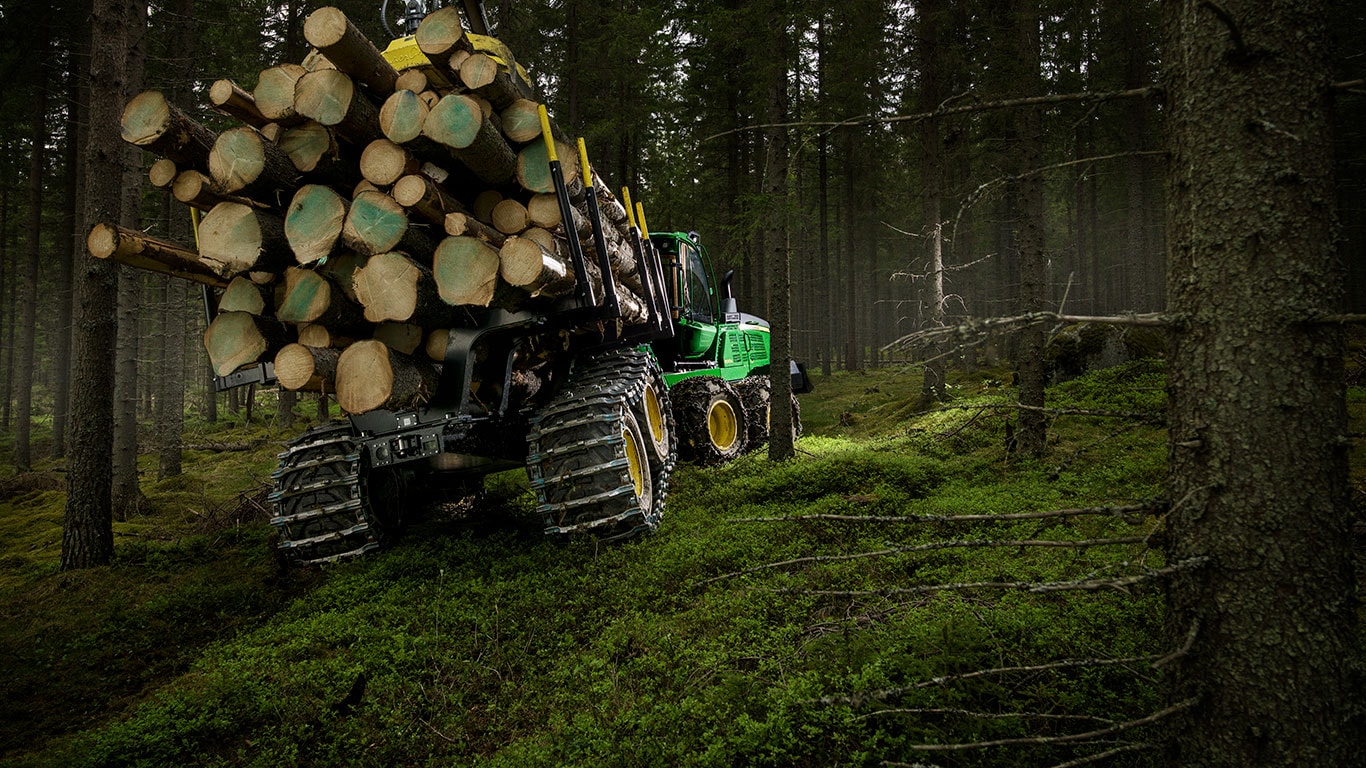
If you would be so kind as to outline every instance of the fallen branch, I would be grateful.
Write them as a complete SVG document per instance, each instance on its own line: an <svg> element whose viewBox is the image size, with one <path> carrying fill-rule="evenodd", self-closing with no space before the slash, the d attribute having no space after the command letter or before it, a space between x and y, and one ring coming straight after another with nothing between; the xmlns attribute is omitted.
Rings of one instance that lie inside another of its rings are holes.
<svg viewBox="0 0 1366 768"><path fill-rule="evenodd" d="M1061 323L1091 323L1111 325L1128 325L1142 327L1165 327L1170 322L1164 313L1134 313L1104 316L1069 315L1052 312L1034 312L1016 316L969 321L958 325L924 330L905 335L881 347L880 352L904 348L917 341L959 338L975 334L980 335L1002 330L1014 330L1025 326L1048 322Z"/></svg>
<svg viewBox="0 0 1366 768"><path fill-rule="evenodd" d="M878 716L894 714L935 714L956 715L981 719L1029 719L1052 720L1077 720L1103 723L1109 725L1118 722L1112 719L1083 715L1064 715L1049 713L1022 712L991 713L951 708L892 708L870 712L856 716L853 720L860 720Z"/></svg>
<svg viewBox="0 0 1366 768"><path fill-rule="evenodd" d="M1017 548L1030 547L1053 548L1076 548L1081 549L1099 546L1142 544L1147 542L1147 536L1131 536L1106 539L1069 540L972 540L944 541L901 547L893 547L881 550L843 555L831 555L809 556L761 565L712 577L698 583L705 584L738 576L795 565L826 562L843 562L899 554L957 548Z"/></svg>
<svg viewBox="0 0 1366 768"><path fill-rule="evenodd" d="M877 516L862 515L818 514L769 517L736 518L728 521L732 523L812 521L816 520L852 522L937 523L986 522L999 522L1087 516L1106 516L1123 518L1128 522L1136 522L1136 517L1159 514L1166 510L1166 504L1158 499L1129 505L1088 507L1036 512L989 514Z"/></svg>
<svg viewBox="0 0 1366 768"><path fill-rule="evenodd" d="M1009 738L988 741L946 744L928 744L908 745L907 748L916 751L960 751L1005 746L1036 745L1050 745L1090 741L1153 723L1192 707L1197 703L1198 698L1190 698L1144 717L1116 724L1109 727L1088 732L1055 736L1044 736Z"/></svg>
<svg viewBox="0 0 1366 768"><path fill-rule="evenodd" d="M949 683L1015 673L1033 673L1092 667L1120 666L1129 664L1150 663L1164 658L1163 654L1144 655L1111 659L1096 658L1090 659L1069 659L1043 664L993 668L937 677L904 686L879 690L864 694L827 696L803 702L828 706L845 705L857 708L870 703L896 698L912 691L939 686Z"/></svg>
<svg viewBox="0 0 1366 768"><path fill-rule="evenodd" d="M1194 557L1164 568L1149 570L1139 574L1107 579L1086 579L1058 582L969 582L898 587L875 590L814 590L791 588L756 588L756 591L813 596L846 598L881 597L979 589L1015 590L1037 594L1067 591L1097 591L1105 589L1124 591L1129 587L1203 565L1208 561L1208 557Z"/></svg>
<svg viewBox="0 0 1366 768"><path fill-rule="evenodd" d="M1127 744L1097 753L1072 760L1054 766L1050 768L1074 768L1108 758L1126 752L1157 748L1155 744L1143 742Z"/></svg>
<svg viewBox="0 0 1366 768"><path fill-rule="evenodd" d="M212 452L235 452L252 450L258 446L261 441L247 441L249 442L187 444L182 446L182 450Z"/></svg>

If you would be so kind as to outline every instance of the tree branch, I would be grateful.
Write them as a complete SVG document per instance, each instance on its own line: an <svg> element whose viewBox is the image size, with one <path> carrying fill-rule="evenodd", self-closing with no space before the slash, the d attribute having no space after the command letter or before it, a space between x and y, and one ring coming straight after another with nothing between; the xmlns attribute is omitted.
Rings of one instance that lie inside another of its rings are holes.
<svg viewBox="0 0 1366 768"><path fill-rule="evenodd" d="M990 741L944 744L930 744L908 745L907 748L916 751L959 751L1004 746L1035 745L1050 745L1090 741L1153 723L1192 707L1197 703L1198 698L1190 698L1144 717L1116 724L1109 727L1088 732L1058 736L1042 736L999 739Z"/></svg>
<svg viewBox="0 0 1366 768"><path fill-rule="evenodd" d="M890 588L878 590L812 590L789 588L755 589L762 592L828 597L854 598L867 597L887 597L912 594L925 594L948 591L963 591L975 589L991 589L1014 590L1038 594L1067 591L1098 591L1106 588L1125 592L1129 587L1203 565L1208 561L1208 557L1194 557L1164 568L1148 570L1139 574L1107 579L1087 579L1059 582L969 582Z"/></svg>
<svg viewBox="0 0 1366 768"><path fill-rule="evenodd" d="M827 706L846 705L857 708L870 703L896 698L909 692L942 685L948 683L1014 673L1033 673L1092 667L1101 667L1153 662L1163 658L1162 654L1145 655L1112 659L1070 659L1044 664L994 668L937 677L904 686L879 690L864 694L827 696L805 702Z"/></svg>
<svg viewBox="0 0 1366 768"><path fill-rule="evenodd" d="M738 576L795 565L826 562L843 562L906 553L932 551L956 548L1017 548L1026 547L1083 549L1098 546L1145 544L1147 536L1131 536L1105 539L1071 540L974 540L944 541L901 547L893 547L882 550L841 555L809 556L765 564L712 577L697 583L702 585Z"/></svg>
<svg viewBox="0 0 1366 768"><path fill-rule="evenodd" d="M935 340L979 334L985 334L1000 330L1013 330L1017 328L1040 323L1089 323L1163 328L1170 324L1167 315L1160 313L1135 313L1104 316L1069 315L1050 312L1034 312L1016 316L970 320L956 326L928 329L908 334L881 347L882 352L905 347L916 341L928 339Z"/></svg>
<svg viewBox="0 0 1366 768"><path fill-rule="evenodd" d="M834 129L838 128L921 121L978 112L1033 106L1085 102L1097 102L1128 98L1143 98L1160 95L1161 89L1157 85L1140 88L1107 92L1080 92L1065 94L1057 94L984 102L958 107L941 108L926 112L884 117L877 115L861 115L837 121L801 121L743 126L708 136L702 140L708 141L736 133L774 128L808 127Z"/></svg>
<svg viewBox="0 0 1366 768"><path fill-rule="evenodd" d="M727 521L733 523L772 522L797 522L818 520L848 522L911 523L1007 522L1011 521L1088 516L1106 516L1123 518L1128 522L1137 522L1136 517L1163 513L1166 509L1166 503L1156 499L1139 504L1089 507L1033 512L993 514L881 516L825 514L791 515L767 517L735 518Z"/></svg>

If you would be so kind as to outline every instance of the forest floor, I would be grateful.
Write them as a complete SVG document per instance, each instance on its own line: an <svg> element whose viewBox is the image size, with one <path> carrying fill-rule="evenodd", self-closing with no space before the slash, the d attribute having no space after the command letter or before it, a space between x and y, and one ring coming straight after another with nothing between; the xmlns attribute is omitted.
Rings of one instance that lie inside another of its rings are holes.
<svg viewBox="0 0 1366 768"><path fill-rule="evenodd" d="M1120 411L1142 418L1062 415L1051 422L1047 456L1026 461L1005 449L1013 392L1003 371L953 375L950 407L919 413L920 373L901 367L816 378L816 393L801 398L806 429L796 460L774 465L760 450L722 468L683 467L675 474L664 524L657 533L616 547L545 539L522 472L492 476L480 505L434 505L390 548L369 557L322 568L283 569L273 555L265 494L275 452L296 432L228 420L187 434L187 443L254 443L247 451L188 451L184 475L156 483L153 457L143 457L145 508L116 526L116 563L108 568L58 573L63 495L60 465L47 461L33 475L0 477L0 763L16 766L574 766L880 765L883 760L948 766L1055 765L1110 749L1134 747L1109 765L1156 765L1142 728L1112 729L1161 709L1161 676L1144 657L1162 653L1162 597L1155 579L1107 589L1061 590L1044 586L1140 575L1164 567L1160 553L1140 541L1161 525L1145 514L991 520L1000 515L1142 502L1161 496L1165 472L1164 371L1161 360L1139 360L1049 388L1049 407ZM1076 742L1011 743L1107 729L1113 732ZM1366 390L1353 388L1349 401L1357 423L1366 415ZM952 749L946 746L997 740L1001 747Z"/></svg>

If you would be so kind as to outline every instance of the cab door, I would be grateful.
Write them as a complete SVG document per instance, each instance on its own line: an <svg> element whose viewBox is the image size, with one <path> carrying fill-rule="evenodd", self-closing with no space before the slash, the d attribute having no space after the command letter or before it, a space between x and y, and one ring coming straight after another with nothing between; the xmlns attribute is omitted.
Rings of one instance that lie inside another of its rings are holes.
<svg viewBox="0 0 1366 768"><path fill-rule="evenodd" d="M682 267L682 314L679 337L681 357L692 359L716 356L714 349L718 336L716 307L711 285L712 281L699 247L687 240L679 240L679 262Z"/></svg>

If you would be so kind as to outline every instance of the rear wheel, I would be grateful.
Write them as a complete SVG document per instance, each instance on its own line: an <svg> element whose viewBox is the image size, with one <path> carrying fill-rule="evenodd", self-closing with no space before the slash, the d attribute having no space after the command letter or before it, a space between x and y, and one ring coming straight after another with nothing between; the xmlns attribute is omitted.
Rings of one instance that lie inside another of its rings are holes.
<svg viewBox="0 0 1366 768"><path fill-rule="evenodd" d="M745 450L750 451L756 450L769 440L772 417L770 378L766 375L756 375L747 377L734 383L734 388L739 395L750 418L748 426L748 443ZM793 393L791 400L793 439L797 439L803 433L800 417L800 407L797 397Z"/></svg>
<svg viewBox="0 0 1366 768"><path fill-rule="evenodd" d="M746 409L740 397L728 383L716 376L699 376L679 381L669 393L673 401L680 434L680 450L690 459L706 464L718 464L732 460L741 454L749 440L749 424L753 417Z"/></svg>
<svg viewBox="0 0 1366 768"><path fill-rule="evenodd" d="M645 352L625 350L577 360L563 389L532 417L528 441L527 471L549 534L587 533L601 540L615 540L656 528L662 517L668 479L675 461L674 425L657 365Z"/></svg>

